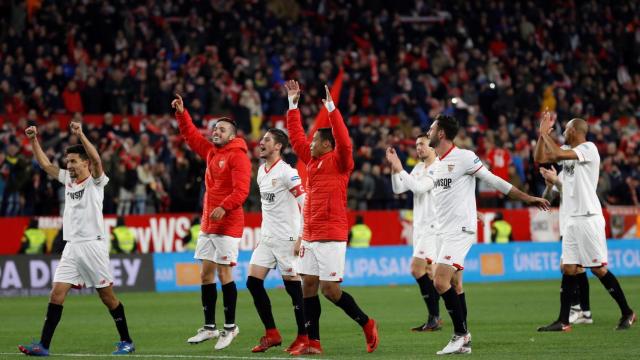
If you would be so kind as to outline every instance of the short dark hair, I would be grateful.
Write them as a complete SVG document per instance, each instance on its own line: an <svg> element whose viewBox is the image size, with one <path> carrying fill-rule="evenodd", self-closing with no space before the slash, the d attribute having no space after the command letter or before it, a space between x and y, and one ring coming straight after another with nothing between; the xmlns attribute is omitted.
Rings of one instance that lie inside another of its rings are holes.
<svg viewBox="0 0 640 360"><path fill-rule="evenodd" d="M85 149L83 145L79 144L75 144L77 145L72 145L66 148L65 151L65 155L74 154L78 154L80 158L84 160L88 160L89 158Z"/></svg>
<svg viewBox="0 0 640 360"><path fill-rule="evenodd" d="M227 117L223 117L218 119L217 118L216 124L220 122L226 122L232 125L232 130L235 135L237 131L237 126L236 122L232 119Z"/></svg>
<svg viewBox="0 0 640 360"><path fill-rule="evenodd" d="M273 138L275 143L278 143L282 145L280 152L281 150L281 152L287 147L289 143L289 139L287 135L283 130L275 128L270 128L267 132L271 134Z"/></svg>
<svg viewBox="0 0 640 360"><path fill-rule="evenodd" d="M417 141L420 138L427 138L428 140L429 136L427 132L421 132L416 138Z"/></svg>
<svg viewBox="0 0 640 360"><path fill-rule="evenodd" d="M438 130L443 130L445 133L445 138L448 140L453 140L457 136L459 128L459 123L454 117L442 114L439 114L436 118Z"/></svg>
<svg viewBox="0 0 640 360"><path fill-rule="evenodd" d="M330 142L332 148L335 148L335 140L333 136L332 129L330 128L319 128L317 131L321 140L322 141L326 141L325 140Z"/></svg>

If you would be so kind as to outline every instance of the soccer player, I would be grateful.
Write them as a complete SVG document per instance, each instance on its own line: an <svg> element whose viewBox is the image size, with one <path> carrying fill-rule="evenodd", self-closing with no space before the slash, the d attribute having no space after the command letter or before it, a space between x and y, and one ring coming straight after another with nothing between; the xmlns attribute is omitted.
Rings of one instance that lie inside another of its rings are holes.
<svg viewBox="0 0 640 360"><path fill-rule="evenodd" d="M607 269L608 255L606 243L605 222L601 206L596 193L600 166L600 158L596 145L586 140L588 125L584 119L574 118L568 123L564 132L565 142L571 149L561 149L550 136L555 120L552 116L544 115L540 125L540 136L534 152L535 161L541 163L559 163L562 167L562 181L552 174L547 173L547 181L551 182L560 190L562 202L560 209L561 215L565 220L562 247L563 273L561 285L561 307L558 319L547 326L538 327L538 331L569 331L571 327L569 321L571 298L579 280L577 273L578 267L590 268L617 303L621 312L621 317L615 330L629 329L636 320L636 315L629 306L623 291L616 277Z"/></svg>
<svg viewBox="0 0 640 360"><path fill-rule="evenodd" d="M79 137L81 144L67 147L65 151L67 170L61 169L51 163L41 147L37 138L37 128L33 126L28 127L25 132L31 143L36 160L48 175L58 179L65 187L65 201L63 219L63 239L67 242L55 272L45 322L39 342L28 345L18 345L19 350L28 355L39 356L48 356L50 345L55 329L61 318L65 298L71 288L95 287L101 300L108 308L114 320L120 336L114 355L125 355L135 352L135 346L129 334L123 305L116 296L113 290L113 277L110 271L109 250L109 238L105 231L103 213L104 188L109 180L102 167L100 156L95 148L84 134L80 123L72 122L70 126L71 133Z"/></svg>
<svg viewBox="0 0 640 360"><path fill-rule="evenodd" d="M434 279L436 289L444 301L454 326L454 334L449 342L442 350L437 352L438 355L471 352L471 335L467 328L467 313L466 300L462 284L462 271L464 267L464 260L472 244L476 242L477 230L477 216L475 196L475 179L479 178L509 197L546 210L550 204L547 200L529 195L521 191L485 168L478 157L471 151L457 148L453 143L459 127L458 123L454 118L442 114L437 116L428 133L430 146L434 148L439 160L433 166L433 175L425 179L432 190L435 201L436 226L437 240L440 245Z"/></svg>
<svg viewBox="0 0 640 360"><path fill-rule="evenodd" d="M298 331L296 340L284 351L288 351L308 342L304 321L301 280L294 268L294 263L299 252L301 242L302 226L301 210L304 206L305 194L298 171L281 159L282 151L288 146L289 140L285 132L279 129L273 128L266 132L259 144L259 156L266 161L259 167L257 179L261 195L262 211L261 238L251 257L248 277L246 285L253 298L256 309L267 333L260 339L260 343L252 349L252 352L263 352L272 347L281 345L282 338L275 324L268 295L264 287L264 281L269 271L277 266L282 276L285 288L292 300Z"/></svg>
<svg viewBox="0 0 640 360"><path fill-rule="evenodd" d="M172 107L176 109L176 117L180 131L190 148L206 161L205 180L206 187L200 233L197 240L195 258L201 260L201 298L204 314L204 326L198 330L197 334L186 341L194 345L213 338L219 338L215 350L226 348L239 333L239 329L235 322L237 295L237 288L233 279L232 268L237 262L239 246L244 226L244 214L242 206L248 195L250 183L251 166L247 154L247 145L243 139L236 137L236 123L225 117L218 120L213 130L212 139L213 144L204 137L193 124L190 115L184 107L182 98L176 94L176 99L172 101ZM215 322L215 309L217 298L217 291L215 279L216 272L222 288L225 320L223 331L218 331Z"/></svg>
<svg viewBox="0 0 640 360"><path fill-rule="evenodd" d="M323 102L327 110L331 128L320 128L314 134L311 143L307 142L301 123L301 117L298 105L300 90L298 83L292 80L284 84L288 91L289 109L287 113L287 124L293 148L299 159L306 164L308 175L306 188L307 192L304 209L304 225L298 272L302 275L304 304L304 314L309 340L306 344L290 351L291 355L322 354L319 332L319 322L321 311L318 289L322 291L323 295L340 308L363 328L368 352L373 352L378 346L377 324L360 309L351 295L341 289L340 284L343 278L348 231L346 200L346 192L349 176L354 166L352 147L347 128L331 97L328 87L325 86L326 96Z"/></svg>
<svg viewBox="0 0 640 360"><path fill-rule="evenodd" d="M577 284L576 289L572 297L569 319L569 324L592 324L593 321L590 309L589 284L585 269L580 266L577 270ZM562 183L563 172L557 173L553 166L548 169L544 168L540 168L540 172L545 180L545 188L542 197L552 202L559 197L559 191L552 181L555 175L558 177L558 182ZM560 234L561 242L564 231L564 226L566 223L566 212L560 211L559 214ZM562 203L560 198L560 207L562 207ZM561 272L563 269L562 262L561 264Z"/></svg>
<svg viewBox="0 0 640 360"><path fill-rule="evenodd" d="M437 256L437 249L435 227L435 205L431 191L426 189L429 182L425 179L429 174L433 175L432 165L436 160L436 155L434 150L428 146L428 137L426 133L418 136L416 140L416 152L420 161L415 165L410 174L403 169L401 162L393 148L387 148L386 157L391 165L392 177L392 186L394 193L399 194L409 191L413 191L413 255L411 263L411 273L417 282L428 311L428 317L425 323L412 329L412 331L434 331L442 329L442 321L439 315L439 296L433 284L433 263Z"/></svg>

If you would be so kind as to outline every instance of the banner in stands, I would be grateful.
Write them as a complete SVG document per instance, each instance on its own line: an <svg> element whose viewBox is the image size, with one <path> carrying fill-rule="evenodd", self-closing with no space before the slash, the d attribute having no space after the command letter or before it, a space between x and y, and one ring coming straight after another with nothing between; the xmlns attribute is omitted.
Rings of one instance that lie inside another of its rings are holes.
<svg viewBox="0 0 640 360"><path fill-rule="evenodd" d="M465 261L464 282L483 282L560 279L561 243L547 243L521 242L505 244L479 244L472 247ZM410 266L412 251L411 246L383 246L348 250L345 266L344 286L365 286L414 284L415 280L410 276ZM199 261L193 259L193 253L154 254L156 284L158 292L179 291L200 291ZM617 276L640 276L640 239L636 240L608 240L609 266ZM249 251L240 251L238 264L234 269L234 278L239 289L243 289L247 278L250 255ZM271 271L265 282L265 286L269 288L282 287L282 281L278 271Z"/></svg>
<svg viewBox="0 0 640 360"><path fill-rule="evenodd" d="M0 256L0 296L20 296L49 295L55 270L59 262L59 257L49 256L19 255L15 256ZM111 255L111 271L114 278L114 287L119 291L155 291L153 259L151 254L135 255ZM87 289L81 289L80 292L87 292Z"/></svg>
<svg viewBox="0 0 640 360"><path fill-rule="evenodd" d="M182 239L190 234L191 220L200 214L153 214L124 216L125 224L133 229L136 235L138 253L167 252L184 252ZM536 209L506 209L502 210L480 210L482 221L478 221L478 242L483 243L491 242L491 223L499 211L512 226L512 234L514 241L527 241L554 242L559 240L558 212L555 208L548 212L543 212ZM352 211L348 213L350 225L354 223L356 215L362 215L364 221L372 230L371 246L386 245L398 245L411 244L412 232L412 210L394 210L392 211ZM640 209L632 207L618 207L605 210L605 218L607 222L607 236L617 238L640 238L640 229L637 225L640 220ZM11 255L18 253L22 236L29 221L28 217L0 218L0 227L3 231L3 239L0 243L0 254ZM245 228L240 246L240 250L252 250L260 238L261 213L247 213L245 217ZM47 253L52 249L52 242L61 227L62 221L61 217L37 217L39 226L47 235ZM116 216L105 216L106 229L109 233L116 224Z"/></svg>

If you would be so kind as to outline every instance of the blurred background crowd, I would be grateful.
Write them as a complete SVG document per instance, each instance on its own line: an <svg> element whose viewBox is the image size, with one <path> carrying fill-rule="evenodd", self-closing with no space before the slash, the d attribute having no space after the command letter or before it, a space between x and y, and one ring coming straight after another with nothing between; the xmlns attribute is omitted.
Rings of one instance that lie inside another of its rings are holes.
<svg viewBox="0 0 640 360"><path fill-rule="evenodd" d="M349 185L349 206L354 209L390 209L410 207L410 196L395 196L391 191L390 170L384 158L384 148L395 145L408 171L418 162L413 146L416 135L426 130L439 112L454 115L462 125L455 144L476 152L490 169L523 190L540 195L545 185L532 158L540 113L545 107L557 113L558 121L555 131L560 143L566 121L580 116L590 123L589 139L597 145L602 159L598 193L603 205L637 205L640 188L640 129L640 3L631 0L607 1L486 1L276 0L262 1L185 0L39 1L0 1L0 216L57 214L64 197L60 185L37 167L23 129L37 123L46 154L62 166L63 147L79 142L57 119L63 117L81 120L97 113L101 121L85 122L85 132L98 147L111 182L105 191L105 213L129 214L199 211L205 163L189 150L180 137L170 104L174 93L181 93L196 125L206 134L216 116L229 115L239 123L241 134L248 142L255 175L259 163L256 147L261 135L288 110L283 80L298 79L304 88L301 110L309 128L320 108L323 84L331 84L342 68L344 80L338 106L346 119L353 141L356 167ZM481 207L519 207L479 184ZM255 180L245 209L259 211L260 199ZM295 156L288 150L285 159L295 163Z"/></svg>

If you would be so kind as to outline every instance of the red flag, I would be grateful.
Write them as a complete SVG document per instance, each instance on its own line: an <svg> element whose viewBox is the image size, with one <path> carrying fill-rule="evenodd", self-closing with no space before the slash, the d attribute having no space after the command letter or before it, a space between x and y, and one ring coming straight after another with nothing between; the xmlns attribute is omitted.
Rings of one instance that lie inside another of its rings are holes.
<svg viewBox="0 0 640 360"><path fill-rule="evenodd" d="M307 135L308 141L311 141L315 132L319 129L317 128L330 127L328 112L323 105L316 117L312 126ZM339 101L340 95L343 83L343 79L344 71L341 67L340 70L330 90L331 96L337 104ZM297 169L300 177L303 184L307 184L307 173L305 164L301 161L297 161Z"/></svg>

